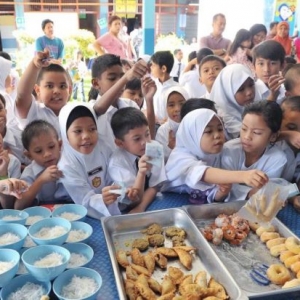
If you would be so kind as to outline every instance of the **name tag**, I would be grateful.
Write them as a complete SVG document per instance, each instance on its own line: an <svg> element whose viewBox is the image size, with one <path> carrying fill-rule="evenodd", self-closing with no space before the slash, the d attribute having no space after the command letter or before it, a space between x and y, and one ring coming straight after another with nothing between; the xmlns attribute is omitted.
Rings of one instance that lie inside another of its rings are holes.
<svg viewBox="0 0 300 300"><path fill-rule="evenodd" d="M101 167L102 166L98 167L88 172L88 176L92 176L102 171L104 169Z"/></svg>

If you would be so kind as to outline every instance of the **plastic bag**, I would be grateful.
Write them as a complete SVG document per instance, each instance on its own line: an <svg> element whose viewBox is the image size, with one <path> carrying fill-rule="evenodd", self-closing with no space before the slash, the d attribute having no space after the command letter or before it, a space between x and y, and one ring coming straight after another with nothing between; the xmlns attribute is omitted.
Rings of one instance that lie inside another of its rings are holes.
<svg viewBox="0 0 300 300"><path fill-rule="evenodd" d="M285 201L288 197L290 190L290 186L291 184L286 181L281 181L280 184L274 182L278 182L278 178L273 181L270 181L253 195L251 197L247 202L237 213L241 217L251 222L256 222L262 225L267 225L274 218L275 218L280 209L284 206Z"/></svg>

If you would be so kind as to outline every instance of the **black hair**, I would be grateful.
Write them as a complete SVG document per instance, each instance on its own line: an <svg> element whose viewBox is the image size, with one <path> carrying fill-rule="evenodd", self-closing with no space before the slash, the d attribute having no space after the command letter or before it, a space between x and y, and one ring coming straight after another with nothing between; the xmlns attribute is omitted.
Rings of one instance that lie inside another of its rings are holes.
<svg viewBox="0 0 300 300"><path fill-rule="evenodd" d="M236 35L231 45L230 46L228 53L229 56L234 55L237 50L239 47L243 47L241 45L242 42L249 40L251 41L251 35L250 31L249 31L245 29L240 29L236 34Z"/></svg>
<svg viewBox="0 0 300 300"><path fill-rule="evenodd" d="M265 25L263 24L254 24L249 30L251 34L252 37L260 32L265 32L263 33L267 34L267 29Z"/></svg>
<svg viewBox="0 0 300 300"><path fill-rule="evenodd" d="M99 91L96 89L92 87L91 87L88 93L88 101L92 100L96 100L99 94Z"/></svg>
<svg viewBox="0 0 300 300"><path fill-rule="evenodd" d="M182 51L182 50L178 48L179 49L175 49L173 53L175 54L173 55L175 55L181 51Z"/></svg>
<svg viewBox="0 0 300 300"><path fill-rule="evenodd" d="M57 64L51 64L48 66L40 69L40 70L37 77L36 83L39 85L41 81L42 80L45 73L52 72L62 73L66 75L68 85L70 85L70 80L71 80L69 76L67 71L61 65Z"/></svg>
<svg viewBox="0 0 300 300"><path fill-rule="evenodd" d="M188 58L188 62L189 62L196 58L197 56L197 52L195 51L193 51L189 53ZM191 70L195 69L195 65L192 65Z"/></svg>
<svg viewBox="0 0 300 300"><path fill-rule="evenodd" d="M42 26L42 30L44 30L47 24L50 23L54 24L54 22L53 21L49 19L45 19L44 21L43 19L41 26Z"/></svg>
<svg viewBox="0 0 300 300"><path fill-rule="evenodd" d="M122 140L127 133L131 130L140 127L144 126L148 126L148 122L144 114L139 109L132 107L126 107L120 109L113 114L111 121L111 127L114 134L115 138Z"/></svg>
<svg viewBox="0 0 300 300"><path fill-rule="evenodd" d="M12 60L10 55L6 52L2 51L0 51L0 57L2 57L10 61Z"/></svg>
<svg viewBox="0 0 300 300"><path fill-rule="evenodd" d="M287 107L292 111L296 111L300 112L300 96L289 96L291 97L286 97L281 104L281 107L284 114L285 108L286 107Z"/></svg>
<svg viewBox="0 0 300 300"><path fill-rule="evenodd" d="M213 55L214 54L212 50L209 48L204 48L200 49L197 53L197 62L200 66L200 64L203 58L209 55Z"/></svg>
<svg viewBox="0 0 300 300"><path fill-rule="evenodd" d="M278 42L274 40L267 40L255 46L252 51L253 63L254 65L256 60L256 59L261 58L265 59L269 59L273 61L280 61L281 66L282 65L284 64L285 56L285 51L283 46Z"/></svg>
<svg viewBox="0 0 300 300"><path fill-rule="evenodd" d="M124 65L124 67L127 66L130 68L132 67L128 60L125 59L121 59L122 68Z"/></svg>
<svg viewBox="0 0 300 300"><path fill-rule="evenodd" d="M286 91L291 91L297 84L298 86L298 79L300 76L300 64L291 64L288 70L287 69L284 75L285 79L284 84Z"/></svg>
<svg viewBox="0 0 300 300"><path fill-rule="evenodd" d="M120 17L115 15L111 15L113 16L110 16L108 21L108 25L111 26L113 22L117 20L122 21Z"/></svg>
<svg viewBox="0 0 300 300"><path fill-rule="evenodd" d="M271 22L269 25L269 29L272 30L275 26L279 24L279 22L275 21Z"/></svg>
<svg viewBox="0 0 300 300"><path fill-rule="evenodd" d="M141 80L138 78L133 78L133 79L127 82L125 86L125 89L136 90L141 90Z"/></svg>
<svg viewBox="0 0 300 300"><path fill-rule="evenodd" d="M0 100L2 103L5 109L6 105L6 101L4 96L0 93Z"/></svg>
<svg viewBox="0 0 300 300"><path fill-rule="evenodd" d="M274 101L262 100L261 101L257 101L250 104L246 106L244 110L242 115L242 119L244 119L245 115L250 114L254 114L262 116L265 122L272 132L273 133L277 133L280 129L282 121L283 115L282 110L279 104Z"/></svg>
<svg viewBox="0 0 300 300"><path fill-rule="evenodd" d="M151 57L151 61L156 64L161 68L164 66L166 67L167 71L167 73L170 73L173 67L174 63L174 58L170 51L156 51Z"/></svg>
<svg viewBox="0 0 300 300"><path fill-rule="evenodd" d="M210 109L217 113L217 111L215 107L215 103L212 101L208 99L202 98L190 98L189 100L184 103L181 109L180 116L181 114L181 119L182 119L190 112L194 110L203 108Z"/></svg>
<svg viewBox="0 0 300 300"><path fill-rule="evenodd" d="M295 58L291 56L285 56L285 63L290 64L296 64L297 62Z"/></svg>
<svg viewBox="0 0 300 300"><path fill-rule="evenodd" d="M101 76L107 69L116 65L118 65L122 67L122 63L121 62L120 57L113 54L106 54L99 56L96 58L95 59L92 66L92 78L100 78Z"/></svg>
<svg viewBox="0 0 300 300"><path fill-rule="evenodd" d="M216 55L208 55L206 56L202 59L200 64L199 65L199 74L204 63L205 64L207 62L212 61L216 61L220 62L224 69L226 67L226 63L223 59Z"/></svg>
<svg viewBox="0 0 300 300"><path fill-rule="evenodd" d="M59 139L58 134L56 130L53 125L48 122L44 120L39 119L31 122L26 126L22 133L22 143L24 148L28 151L32 140L33 138L38 137L43 134L54 133L56 138Z"/></svg>
<svg viewBox="0 0 300 300"><path fill-rule="evenodd" d="M218 18L219 17L226 19L224 14L220 13L216 14L213 16L213 22L215 22Z"/></svg>
<svg viewBox="0 0 300 300"><path fill-rule="evenodd" d="M75 120L76 120L83 117L88 117L92 119L96 126L96 122L94 117L91 111L86 107L82 105L78 105L71 111L67 119L66 126L66 128L67 132L69 128Z"/></svg>

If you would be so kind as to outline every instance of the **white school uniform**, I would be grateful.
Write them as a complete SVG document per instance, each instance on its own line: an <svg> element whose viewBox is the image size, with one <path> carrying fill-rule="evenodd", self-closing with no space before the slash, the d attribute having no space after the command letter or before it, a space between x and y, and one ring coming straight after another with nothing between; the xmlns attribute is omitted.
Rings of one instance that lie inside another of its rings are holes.
<svg viewBox="0 0 300 300"><path fill-rule="evenodd" d="M157 141L163 145L164 155L165 161L167 161L170 154L172 150L168 147L169 139L169 133L172 129L174 135L175 135L178 129L180 123L178 123L172 120L168 117L167 121L158 128L155 139ZM185 89L183 87L179 86L174 86L165 90L164 94L161 100L163 103L166 109L167 109L168 98L172 92L176 92L182 95L185 100L188 100L189 96Z"/></svg>
<svg viewBox="0 0 300 300"><path fill-rule="evenodd" d="M211 100L211 92L210 94L207 90L206 93L201 96L200 98L202 98L206 99Z"/></svg>
<svg viewBox="0 0 300 300"><path fill-rule="evenodd" d="M259 96L259 99L264 100L266 100L270 94L270 90L269 89L263 81L259 79L257 79L255 83L255 87ZM276 100L276 102L280 105L286 96L285 95L286 91L284 86L283 83L280 87L279 92L279 94Z"/></svg>
<svg viewBox="0 0 300 300"><path fill-rule="evenodd" d="M8 170L8 177L11 178L20 178L21 174L21 164L19 160L13 155L11 154L7 154L9 155L9 159Z"/></svg>
<svg viewBox="0 0 300 300"><path fill-rule="evenodd" d="M67 192L63 186L59 181L55 181L51 182L48 182L43 185L38 193L37 192L36 199L37 199L39 203L54 203L56 202L69 200L70 202L70 198ZM32 185L37 178L45 169L45 168L39 165L34 161L32 161L32 163L26 167L23 171L20 179L21 179L28 183L28 185Z"/></svg>
<svg viewBox="0 0 300 300"><path fill-rule="evenodd" d="M237 103L235 99L235 95L238 90L245 81L249 78L254 79L251 72L249 68L243 65L239 64L233 64L225 67L219 74L214 82L210 96L210 99L216 103L216 107L219 115L223 120L225 129L231 139L239 136L242 122L242 115L244 108ZM254 101L259 99L256 90Z"/></svg>
<svg viewBox="0 0 300 300"><path fill-rule="evenodd" d="M96 218L118 214L120 214L117 201L110 205L106 206L102 197L102 188L112 184L107 171L108 162L111 151L99 140L99 138L91 154L83 154L77 151L71 146L67 137L67 133L66 126L68 118L73 109L78 106L85 106L90 110L94 117L96 123L96 117L93 108L88 105L82 104L69 103L61 109L59 116L59 123L62 135L63 147L62 156L59 162L58 166L64 175L60 180L63 184L72 199L75 203L83 205L87 208L89 216Z"/></svg>
<svg viewBox="0 0 300 300"><path fill-rule="evenodd" d="M178 61L175 57L173 67L170 73L170 76L173 77L178 77L178 73L179 75L179 79L182 74L185 68L185 65L182 61Z"/></svg>
<svg viewBox="0 0 300 300"><path fill-rule="evenodd" d="M230 170L242 170L244 171L257 169L263 171L270 178L280 178L287 162L286 156L276 144L272 146L270 145L267 147L264 153L257 162L252 165L248 167L245 166L245 152L243 151L241 142L239 138L226 142L223 149L221 157L221 165L223 169ZM246 199L247 195L252 188L245 185L237 184L233 184L229 197L228 196L227 201L244 200Z"/></svg>
<svg viewBox="0 0 300 300"><path fill-rule="evenodd" d="M205 93L206 93L206 89L205 85L200 83L199 79L199 75L198 66L196 68L190 71L186 72L182 74L181 75L179 79L179 84L186 89L187 92L189 96L189 98L198 98Z"/></svg>
<svg viewBox="0 0 300 300"><path fill-rule="evenodd" d="M164 186L164 190L178 192L190 192L191 189L197 189L203 191L213 189L207 199L209 202L213 201L216 190L215 185L206 183L201 180L207 168L220 166L220 154L206 154L200 147L200 142L205 128L212 118L217 115L212 110L206 109L200 109L190 112L181 122L176 135L176 146L171 153L166 165L166 169L168 181Z"/></svg>

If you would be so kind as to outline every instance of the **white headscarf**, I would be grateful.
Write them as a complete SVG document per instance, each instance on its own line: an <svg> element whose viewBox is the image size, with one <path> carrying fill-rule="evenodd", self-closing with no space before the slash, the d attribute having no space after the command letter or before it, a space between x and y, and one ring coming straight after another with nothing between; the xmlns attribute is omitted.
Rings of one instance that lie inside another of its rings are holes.
<svg viewBox="0 0 300 300"><path fill-rule="evenodd" d="M217 111L219 116L222 117L224 122L226 131L230 134L233 134L233 137L237 137L240 131L241 127L242 119L242 115L244 108L237 103L235 99L235 95L238 90L245 81L249 78L254 79L252 74L249 68L241 64L233 64L227 66L220 72L213 85L210 97L216 104ZM256 90L255 95L254 101L260 99Z"/></svg>
<svg viewBox="0 0 300 300"><path fill-rule="evenodd" d="M6 79L10 74L12 63L12 62L0 56L0 91L5 91L5 81Z"/></svg>
<svg viewBox="0 0 300 300"><path fill-rule="evenodd" d="M204 131L207 125L214 116L218 117L214 111L207 109L198 109L189 113L181 122L176 135L176 146L170 155L166 165L167 177L169 181L173 181L172 185L174 186L187 185L192 188L196 188L201 190L205 190L214 186L200 181L207 167L219 167L219 158L220 154L209 154L204 152L200 147L200 142Z"/></svg>

